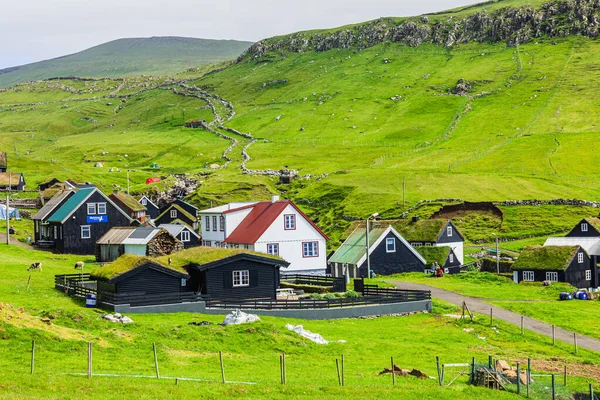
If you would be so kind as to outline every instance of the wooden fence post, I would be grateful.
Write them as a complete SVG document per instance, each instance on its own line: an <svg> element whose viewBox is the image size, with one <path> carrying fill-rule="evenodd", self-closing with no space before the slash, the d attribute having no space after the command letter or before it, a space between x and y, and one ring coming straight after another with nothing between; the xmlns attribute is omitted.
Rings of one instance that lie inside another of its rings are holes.
<svg viewBox="0 0 600 400"><path fill-rule="evenodd" d="M578 350L577 337L576 333L574 331L573 337L574 335L574 344L575 352L576 356L578 354Z"/></svg>
<svg viewBox="0 0 600 400"><path fill-rule="evenodd" d="M589 387L590 400L594 400L595 395L594 397L593 384L591 383L590 382Z"/></svg>
<svg viewBox="0 0 600 400"><path fill-rule="evenodd" d="M283 356L284 355L280 354L280 380L282 385L284 384L283 369Z"/></svg>
<svg viewBox="0 0 600 400"><path fill-rule="evenodd" d="M567 384L567 365L565 365L564 368L564 381L563 383L566 388Z"/></svg>
<svg viewBox="0 0 600 400"><path fill-rule="evenodd" d="M224 383L226 382L225 377L224 367L223 360L222 351L219 351L220 364L222 380L222 383Z"/></svg>
<svg viewBox="0 0 600 400"><path fill-rule="evenodd" d="M158 361L157 356L157 352L155 343L153 341L153 352L154 356L155 368L156 378L158 379L160 378Z"/></svg>
<svg viewBox="0 0 600 400"><path fill-rule="evenodd" d="M521 316L521 335L524 335L524 316Z"/></svg>
<svg viewBox="0 0 600 400"><path fill-rule="evenodd" d="M391 359L391 368L392 380L392 384L395 385L395 375L394 364L394 360L392 356Z"/></svg>
<svg viewBox="0 0 600 400"><path fill-rule="evenodd" d="M30 373L32 374L34 373L35 357L35 340L32 340L31 359L31 364Z"/></svg>
<svg viewBox="0 0 600 400"><path fill-rule="evenodd" d="M339 361L336 357L336 368L337 372L338 384L340 386L342 385L341 382L340 368L339 363Z"/></svg>
<svg viewBox="0 0 600 400"><path fill-rule="evenodd" d="M552 395L552 400L556 400L556 396L555 379L555 374L552 374L551 377Z"/></svg>
<svg viewBox="0 0 600 400"><path fill-rule="evenodd" d="M345 386L345 358L343 353L341 356L341 380L342 386Z"/></svg>
<svg viewBox="0 0 600 400"><path fill-rule="evenodd" d="M521 392L521 372L520 363L517 362L517 394L520 394Z"/></svg>
<svg viewBox="0 0 600 400"><path fill-rule="evenodd" d="M27 284L26 287L26 292L27 294L30 286L31 277L31 273L28 278Z"/></svg>
<svg viewBox="0 0 600 400"><path fill-rule="evenodd" d="M91 378L92 376L92 343L90 342L88 342L88 378Z"/></svg>
<svg viewBox="0 0 600 400"><path fill-rule="evenodd" d="M529 398L530 391L531 377L531 360L532 359L528 358L527 371L526 377L527 383L527 398Z"/></svg>
<svg viewBox="0 0 600 400"><path fill-rule="evenodd" d="M439 356L436 356L437 371L438 375L438 382L442 387L442 381L441 372L440 361Z"/></svg>
<svg viewBox="0 0 600 400"><path fill-rule="evenodd" d="M493 326L493 308L490 308L490 326Z"/></svg>

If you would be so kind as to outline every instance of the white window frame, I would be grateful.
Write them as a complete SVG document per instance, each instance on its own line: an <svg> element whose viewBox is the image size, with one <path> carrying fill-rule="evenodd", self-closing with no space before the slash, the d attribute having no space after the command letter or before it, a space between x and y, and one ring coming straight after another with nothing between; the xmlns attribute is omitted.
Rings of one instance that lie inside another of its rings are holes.
<svg viewBox="0 0 600 400"><path fill-rule="evenodd" d="M579 254L578 252L578 263L581 264L584 262L584 255L581 251Z"/></svg>
<svg viewBox="0 0 600 400"><path fill-rule="evenodd" d="M87 203L87 215L96 215L96 203Z"/></svg>
<svg viewBox="0 0 600 400"><path fill-rule="evenodd" d="M590 270L586 270L585 273L585 280L590 281L591 281L592 277L592 271Z"/></svg>
<svg viewBox="0 0 600 400"><path fill-rule="evenodd" d="M548 271L547 273L546 271L546 281L554 282L558 282L558 272L552 272Z"/></svg>
<svg viewBox="0 0 600 400"><path fill-rule="evenodd" d="M171 210L170 211L170 218L177 218L177 210L173 209Z"/></svg>
<svg viewBox="0 0 600 400"><path fill-rule="evenodd" d="M204 230L205 232L209 232L210 230L210 216L205 216L205 223Z"/></svg>
<svg viewBox="0 0 600 400"><path fill-rule="evenodd" d="M432 245L432 243L428 242L426 242L425 245L425 247L431 247Z"/></svg>
<svg viewBox="0 0 600 400"><path fill-rule="evenodd" d="M184 229L181 233L181 241L184 242L190 242L191 238L191 235L189 231L185 230Z"/></svg>
<svg viewBox="0 0 600 400"><path fill-rule="evenodd" d="M221 215L219 218L220 226L220 231L223 232L225 231L225 217Z"/></svg>
<svg viewBox="0 0 600 400"><path fill-rule="evenodd" d="M284 217L284 229L287 230L295 230L296 228L296 215L294 214L285 214Z"/></svg>
<svg viewBox="0 0 600 400"><path fill-rule="evenodd" d="M273 255L275 256L279 256L279 243L267 243L267 254Z"/></svg>
<svg viewBox="0 0 600 400"><path fill-rule="evenodd" d="M318 241L311 241L309 242L303 242L302 245L302 252L303 258L312 258L319 257L319 250Z"/></svg>
<svg viewBox="0 0 600 400"><path fill-rule="evenodd" d="M91 239L91 225L81 225L81 239ZM86 229L88 234L87 235L86 237L84 234L84 229Z"/></svg>
<svg viewBox="0 0 600 400"><path fill-rule="evenodd" d="M588 224L586 223L581 223L581 231L584 232L588 232Z"/></svg>
<svg viewBox="0 0 600 400"><path fill-rule="evenodd" d="M147 205L147 200L146 198L142 198L141 200L141 204L145 206Z"/></svg>
<svg viewBox="0 0 600 400"><path fill-rule="evenodd" d="M100 215L106 215L107 213L107 203L96 203L97 210L97 214ZM103 208L103 210L100 209Z"/></svg>
<svg viewBox="0 0 600 400"><path fill-rule="evenodd" d="M420 247L424 244L420 242L416 242L411 245L414 247Z"/></svg>
<svg viewBox="0 0 600 400"><path fill-rule="evenodd" d="M535 280L535 275L534 271L523 271L523 281L527 281L531 282Z"/></svg>
<svg viewBox="0 0 600 400"><path fill-rule="evenodd" d="M249 270L239 270L237 271L233 271L232 274L233 283L233 287L247 287L250 285L249 280Z"/></svg>
<svg viewBox="0 0 600 400"><path fill-rule="evenodd" d="M455 254L451 253L449 255L449 262L452 263L454 262L454 255Z"/></svg>
<svg viewBox="0 0 600 400"><path fill-rule="evenodd" d="M453 233L453 230L451 226L448 226L447 229L447 235L448 237L452 237Z"/></svg>
<svg viewBox="0 0 600 400"><path fill-rule="evenodd" d="M386 238L386 253L395 253L396 251L396 242L395 238ZM390 247L391 244L391 249Z"/></svg>

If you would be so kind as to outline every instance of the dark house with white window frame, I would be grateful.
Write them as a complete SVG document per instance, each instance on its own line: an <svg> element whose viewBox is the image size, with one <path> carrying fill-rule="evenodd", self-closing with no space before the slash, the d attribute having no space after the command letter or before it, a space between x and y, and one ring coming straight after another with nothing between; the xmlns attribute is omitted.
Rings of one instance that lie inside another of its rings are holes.
<svg viewBox="0 0 600 400"><path fill-rule="evenodd" d="M461 269L461 264L451 247L445 246L419 246L414 249L427 261L426 270L433 271L435 263L436 265L442 268L445 274L452 274L459 273Z"/></svg>
<svg viewBox="0 0 600 400"><path fill-rule="evenodd" d="M172 235L176 238L183 243L185 249L193 247L201 246L201 237L194 231L186 225L180 224L163 224L158 226L158 227L166 230Z"/></svg>
<svg viewBox="0 0 600 400"><path fill-rule="evenodd" d="M369 248L370 268L376 275L388 275L406 272L423 272L426 266L426 260L391 226L386 227L378 226L369 230ZM359 226L352 233L328 260L328 272L335 277L341 277L347 274L352 278L367 276L366 240L366 230Z"/></svg>
<svg viewBox="0 0 600 400"><path fill-rule="evenodd" d="M198 231L198 209L192 205L188 203L178 199L162 208L159 215L155 219L155 225L168 224L185 224L192 228L193 231Z"/></svg>
<svg viewBox="0 0 600 400"><path fill-rule="evenodd" d="M97 242L107 231L116 226L129 226L133 220L95 186L80 186L65 201L61 201L59 206L50 211L44 218L44 227L50 236L45 238L46 247L53 248L60 253L81 254L94 254ZM36 222L34 227L43 226Z"/></svg>
<svg viewBox="0 0 600 400"><path fill-rule="evenodd" d="M513 273L513 280L517 283L524 281L536 281L565 282L579 289L587 289L592 287L593 266L588 255L582 247L577 246L529 246L525 247L512 267Z"/></svg>
<svg viewBox="0 0 600 400"><path fill-rule="evenodd" d="M154 220L159 214L159 208L149 197L145 195L138 199L138 202L142 205L146 207L146 213L149 219Z"/></svg>

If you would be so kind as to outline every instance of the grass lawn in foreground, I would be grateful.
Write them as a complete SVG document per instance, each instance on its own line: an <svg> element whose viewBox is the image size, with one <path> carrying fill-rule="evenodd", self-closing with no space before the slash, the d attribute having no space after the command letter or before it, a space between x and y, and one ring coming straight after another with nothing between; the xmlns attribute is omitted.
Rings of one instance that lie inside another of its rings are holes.
<svg viewBox="0 0 600 400"><path fill-rule="evenodd" d="M440 388L434 379L398 378L396 387L392 387L389 375L378 375L394 355L396 364L408 369L417 368L432 376L436 375L435 356L439 355L443 362L470 362L471 357L486 361L488 354L511 361L522 360L527 358L562 365L600 364L600 355L582 349L576 357L567 343L552 347L548 338L533 334L521 338L517 328L499 322L497 332L486 325L487 318L479 316L473 324L442 316L456 312L455 307L435 301L433 313L399 317L313 321L267 317L255 324L223 327L216 324L224 317L188 313L131 315L135 322L131 325L117 325L101 319L101 310L84 308L82 302L71 299L53 288L53 274L71 273L75 261L84 260L91 270L91 258L47 253L0 245L3 273L0 277L0 298L3 304L0 321L0 397L9 399L32 398L78 398L83 394L92 398L111 399L248 397L261 398L381 398L395 395L412 399L488 399L491 391L465 385L465 378L449 388ZM65 373L85 373L87 366L87 342L92 342L94 351L94 373L154 376L152 343L156 343L161 376L194 378L217 382L221 379L218 352L223 351L227 381L255 382L255 385L226 385L185 381L176 386L174 380L138 379L72 376ZM333 342L327 345L317 345L284 328L286 323L299 324ZM334 361L343 353L346 357L346 387L339 388ZM34 261L44 262L44 271L32 273L31 289L26 293L27 265ZM286 353L288 386L279 385L279 356ZM29 376L31 339L36 340L36 366L34 380ZM570 388L584 390L590 377L581 376L570 379ZM190 326L190 321L210 321L216 325ZM513 398L510 393L493 392L494 398ZM51 324L42 323L38 317L50 317Z"/></svg>

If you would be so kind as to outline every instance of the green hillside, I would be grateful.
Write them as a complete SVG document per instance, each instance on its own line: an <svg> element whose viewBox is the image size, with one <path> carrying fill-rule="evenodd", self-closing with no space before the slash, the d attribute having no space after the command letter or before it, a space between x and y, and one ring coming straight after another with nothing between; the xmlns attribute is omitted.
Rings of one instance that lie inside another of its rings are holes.
<svg viewBox="0 0 600 400"><path fill-rule="evenodd" d="M30 186L53 176L94 181L107 188L126 185L126 170L130 168L135 191L147 190L144 181L150 176L177 173L201 173L200 186L190 199L200 206L263 197L278 191L297 202L330 233L345 229L347 218L361 218L377 210L384 217L396 217L418 200L439 198L478 201L569 198L598 200L600 158L593 149L600 145L597 93L599 89L600 43L595 39L592 21L600 7L582 0L576 13L571 2L546 3L513 1L491 3L422 18L380 20L334 30L305 32L259 41L235 62L204 75L199 70L157 79L152 77L89 81L55 80L23 85L0 92L0 147L8 151L12 171L24 171ZM300 177L290 185L277 185L276 171L286 166L299 172ZM185 120L206 119L210 129L184 128ZM251 158L244 165L255 174L241 173L245 154ZM158 171L149 168L151 161L165 167ZM100 160L107 168L93 167Z"/></svg>
<svg viewBox="0 0 600 400"><path fill-rule="evenodd" d="M215 63L234 58L238 56L251 45L251 42L228 40L214 40L179 37L152 37L150 38L141 38L119 39L99 45L77 53L49 60L4 69L0 69L0 87L5 87L25 82L56 77L78 76L83 77L111 77L172 74L202 64Z"/></svg>

